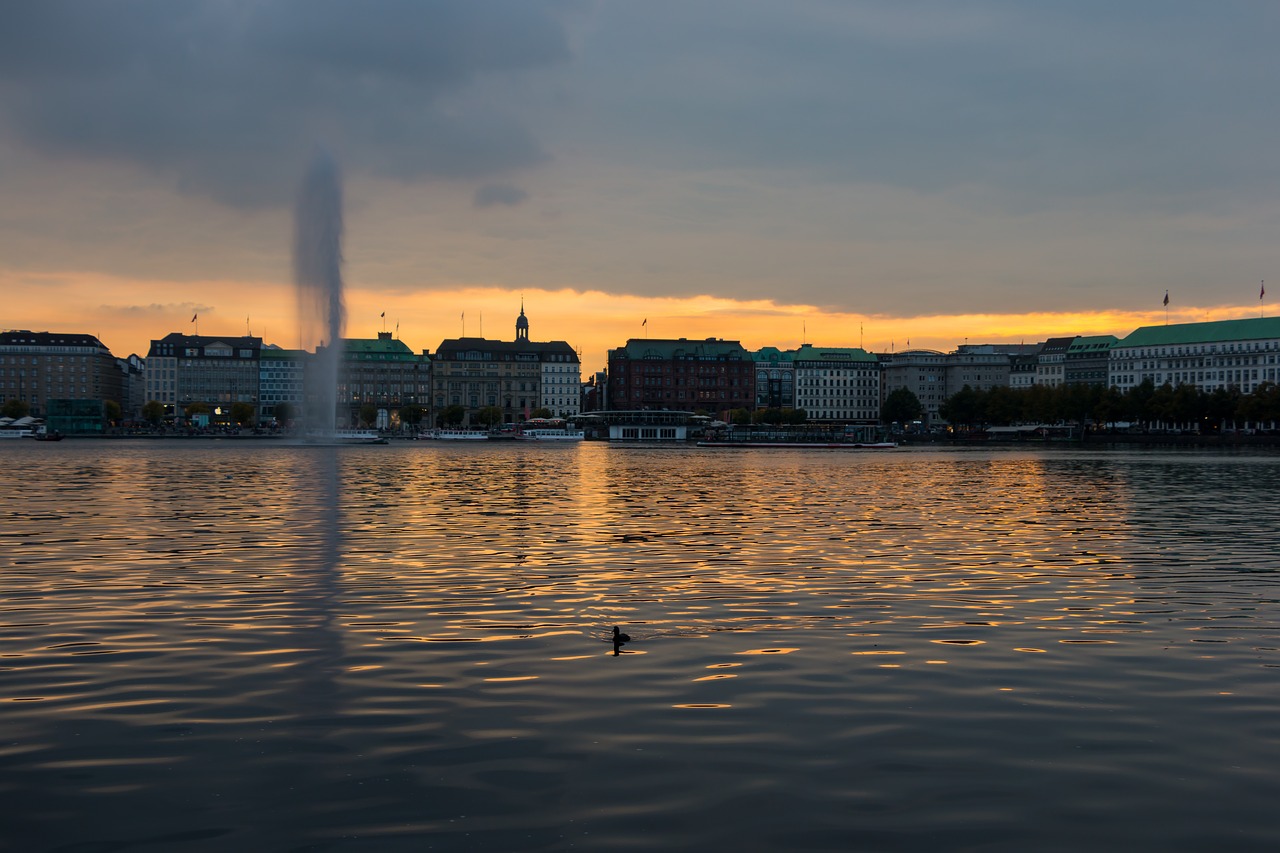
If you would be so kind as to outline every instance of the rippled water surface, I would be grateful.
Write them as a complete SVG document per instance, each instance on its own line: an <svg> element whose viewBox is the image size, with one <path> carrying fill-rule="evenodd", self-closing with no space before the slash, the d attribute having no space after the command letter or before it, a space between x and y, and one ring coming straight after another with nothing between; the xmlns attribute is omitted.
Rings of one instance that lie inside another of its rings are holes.
<svg viewBox="0 0 1280 853"><path fill-rule="evenodd" d="M1084 850L1280 850L1280 455L1068 449L841 453L664 448L401 445L323 450L247 442L68 442L0 447L7 488L0 504L0 845L16 850ZM616 656L608 635L615 624L634 638Z"/></svg>

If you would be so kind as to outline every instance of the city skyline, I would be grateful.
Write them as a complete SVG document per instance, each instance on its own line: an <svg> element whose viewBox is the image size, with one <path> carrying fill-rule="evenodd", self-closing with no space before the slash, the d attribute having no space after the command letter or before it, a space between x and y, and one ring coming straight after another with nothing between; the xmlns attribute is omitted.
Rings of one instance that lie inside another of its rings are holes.
<svg viewBox="0 0 1280 853"><path fill-rule="evenodd" d="M669 328L673 318L659 314L641 319L636 329L632 318L607 313L618 298L602 294L587 294L600 302L572 313L573 319L598 324L590 339L598 345L593 351L567 340L580 354L584 379L605 367L607 351L624 345L630 340L722 339L739 341L748 351L770 346L789 351L803 346L858 347L877 354L921 349L952 352L962 345L1040 343L1058 334L1054 332L1025 334L1020 325L1014 331L997 331L986 334L962 334L966 328L998 328L1009 319L1000 315L957 315L909 318L869 318L857 314L841 316L805 314L800 306L779 307L765 303L745 306L743 315L727 321L714 309L725 301L702 298L690 300L676 327ZM268 324L249 314L239 320L241 327L195 301L186 307L193 315L185 322L154 330L142 326L126 335L117 330L90 329L87 324L38 322L21 328L30 331L94 335L118 357L135 354L145 358L151 341L173 333L229 338L251 335L279 348L314 350L286 337L298 334L295 321L284 311L265 316L278 318L286 329L285 336L276 335ZM1121 340L1137 328L1259 316L1242 309L1230 307L1206 310L1048 314L1008 315L1045 328L1048 322L1070 337L1112 334ZM397 317L377 315L372 322L348 316L346 339L373 339L385 331L417 353L427 349L433 356L440 342L463 337L480 337L497 341L514 341L515 316L490 316L486 330L483 312L455 317L456 331L428 341L411 337ZM870 340L864 324L880 322L871 328L925 331L924 335ZM852 340L840 338L842 323L857 323ZM511 294L487 294L482 304L499 304ZM111 341L137 338L138 346L120 348ZM534 334L532 340L566 340L565 336ZM784 330L793 322L800 323L800 334L788 336ZM601 323L619 332L617 339L597 330ZM732 334L726 327L745 328L752 334ZM549 325L560 328L575 325L562 319ZM1083 323L1102 331L1076 331ZM659 300L637 300L643 308ZM531 317L531 326L539 328L536 315ZM689 307L706 309L701 313L687 311Z"/></svg>
<svg viewBox="0 0 1280 853"><path fill-rule="evenodd" d="M252 333L284 347L297 340L290 248L292 196L313 147L328 146L346 174L347 337L372 337L386 326L419 351L464 333L510 340L523 297L535 340L566 340L582 352L584 374L603 368L606 350L631 338L728 337L749 346L861 346L869 351L1039 340L1058 335L1124 334L1150 324L1256 317L1274 256L1276 172L1270 165L1280 120L1263 106L1280 64L1266 40L1280 13L1264 5L1155 3L1026 7L1016 3L938 4L512 4L384 4L375 11L294 3L86 4L52 2L16 9L0 41L0 143L8 204L0 228L0 284L7 297L0 327L97 334L117 355L144 354L148 341L174 331L221 335Z"/></svg>

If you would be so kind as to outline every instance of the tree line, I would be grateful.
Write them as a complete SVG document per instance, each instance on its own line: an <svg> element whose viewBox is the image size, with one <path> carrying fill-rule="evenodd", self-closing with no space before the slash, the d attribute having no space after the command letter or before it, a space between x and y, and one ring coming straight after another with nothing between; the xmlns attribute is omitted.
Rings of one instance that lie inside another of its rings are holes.
<svg viewBox="0 0 1280 853"><path fill-rule="evenodd" d="M940 405L939 416L955 427L974 428L1031 423L1053 424L1067 422L1105 426L1121 422L1147 428L1194 429L1204 433L1243 426L1274 426L1280 419L1280 386L1268 381L1246 395L1236 385L1207 391L1190 384L1156 386L1150 379L1126 391L1090 384L1034 385L1025 389L1002 387L976 390L967 385Z"/></svg>

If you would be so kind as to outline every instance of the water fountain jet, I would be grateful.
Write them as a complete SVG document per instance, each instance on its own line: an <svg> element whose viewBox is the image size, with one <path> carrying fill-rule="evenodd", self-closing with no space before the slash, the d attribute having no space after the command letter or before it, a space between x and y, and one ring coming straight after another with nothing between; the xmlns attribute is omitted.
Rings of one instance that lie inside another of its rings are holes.
<svg viewBox="0 0 1280 853"><path fill-rule="evenodd" d="M341 275L343 218L341 174L332 158L322 150L316 153L304 176L296 201L293 262L298 301L300 344L303 348L315 348L316 354L311 391L307 396L306 424L308 431L325 436L333 436L337 414L337 392L346 316Z"/></svg>

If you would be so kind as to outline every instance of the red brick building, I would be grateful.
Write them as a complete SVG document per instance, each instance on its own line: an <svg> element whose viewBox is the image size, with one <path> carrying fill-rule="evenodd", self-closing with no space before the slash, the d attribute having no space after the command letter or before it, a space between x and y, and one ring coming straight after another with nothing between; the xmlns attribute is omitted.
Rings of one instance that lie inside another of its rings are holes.
<svg viewBox="0 0 1280 853"><path fill-rule="evenodd" d="M632 339L623 347L608 352L608 409L616 410L665 409L695 411L702 410L719 418L736 408L755 409L755 367L752 357L739 342L712 338L700 341L681 338L676 340Z"/></svg>

